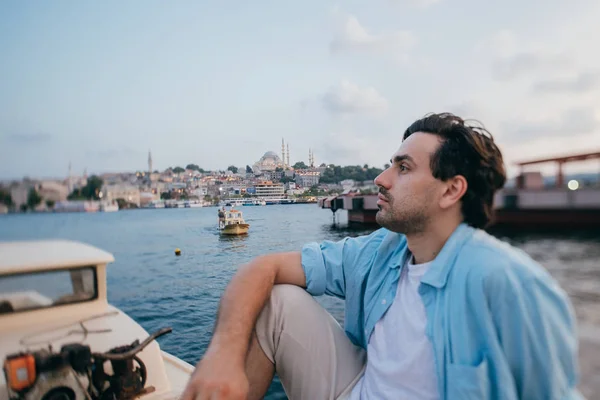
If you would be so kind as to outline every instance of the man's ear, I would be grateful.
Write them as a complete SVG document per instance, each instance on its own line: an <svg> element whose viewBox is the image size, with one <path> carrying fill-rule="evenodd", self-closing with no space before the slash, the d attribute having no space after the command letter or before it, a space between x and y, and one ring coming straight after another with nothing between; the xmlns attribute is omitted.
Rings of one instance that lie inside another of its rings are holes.
<svg viewBox="0 0 600 400"><path fill-rule="evenodd" d="M465 178L461 175L457 175L451 178L450 178L444 182L444 187L441 199L440 200L439 205L442 209L446 209L450 207L459 202L466 192L468 187L468 184Z"/></svg>

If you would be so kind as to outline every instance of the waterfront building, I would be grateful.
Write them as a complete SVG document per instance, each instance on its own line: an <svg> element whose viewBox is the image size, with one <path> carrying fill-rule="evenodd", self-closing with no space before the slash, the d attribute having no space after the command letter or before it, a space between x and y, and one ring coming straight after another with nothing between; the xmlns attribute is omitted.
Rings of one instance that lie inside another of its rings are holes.
<svg viewBox="0 0 600 400"><path fill-rule="evenodd" d="M266 198L280 198L284 196L285 190L284 184L270 181L265 181L255 185L255 190L254 192L256 197L268 199Z"/></svg>
<svg viewBox="0 0 600 400"><path fill-rule="evenodd" d="M315 171L303 170L299 170L296 172L296 176L295 180L298 185L302 187L311 187L319 184L320 176L320 172Z"/></svg>
<svg viewBox="0 0 600 400"><path fill-rule="evenodd" d="M110 203L118 201L116 199L122 199L129 203L133 203L139 207L141 203L140 191L138 187L133 185L125 184L117 184L115 185L107 185L102 188L101 195L101 199Z"/></svg>

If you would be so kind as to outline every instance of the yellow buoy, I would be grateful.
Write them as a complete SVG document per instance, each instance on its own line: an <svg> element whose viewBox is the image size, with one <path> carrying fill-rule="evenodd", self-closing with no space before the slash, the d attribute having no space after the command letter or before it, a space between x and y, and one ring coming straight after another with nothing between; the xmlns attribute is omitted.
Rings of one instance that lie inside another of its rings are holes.
<svg viewBox="0 0 600 400"><path fill-rule="evenodd" d="M175 255L177 256L181 255L181 250L178 248L176 248L175 251Z"/></svg>

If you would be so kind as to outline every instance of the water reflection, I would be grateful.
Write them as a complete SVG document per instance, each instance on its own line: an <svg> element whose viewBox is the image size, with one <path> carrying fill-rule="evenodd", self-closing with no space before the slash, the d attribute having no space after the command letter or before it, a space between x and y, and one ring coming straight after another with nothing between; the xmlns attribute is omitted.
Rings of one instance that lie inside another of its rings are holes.
<svg viewBox="0 0 600 400"><path fill-rule="evenodd" d="M219 234L219 240L220 242L229 243L234 243L243 242L247 240L248 240L248 234L242 235L229 235Z"/></svg>
<svg viewBox="0 0 600 400"><path fill-rule="evenodd" d="M331 240L342 239L346 237L356 237L369 234L380 228L377 226L366 226L355 224L350 224L330 223L321 225L321 231L326 234Z"/></svg>
<svg viewBox="0 0 600 400"><path fill-rule="evenodd" d="M244 251L247 247L246 243L249 238L247 234L245 235L223 235L218 232L219 240L219 244L223 246L222 249L224 251L228 251L239 252Z"/></svg>

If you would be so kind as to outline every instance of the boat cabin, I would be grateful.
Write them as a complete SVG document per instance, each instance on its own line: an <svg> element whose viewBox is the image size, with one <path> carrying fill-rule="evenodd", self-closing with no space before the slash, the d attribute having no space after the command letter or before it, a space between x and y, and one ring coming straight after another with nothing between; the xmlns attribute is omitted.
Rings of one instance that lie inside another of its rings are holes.
<svg viewBox="0 0 600 400"><path fill-rule="evenodd" d="M232 210L227 211L225 215L225 220L227 225L232 224L234 224L245 223L242 214L242 212L234 209L230 209Z"/></svg>
<svg viewBox="0 0 600 400"><path fill-rule="evenodd" d="M66 241L40 241L38 242L10 242L0 243L0 318L4 322L7 317L19 325L25 321L52 320L59 317L66 311L65 306L84 307L107 306L106 273L106 265L115 260L111 254L88 245Z"/></svg>
<svg viewBox="0 0 600 400"><path fill-rule="evenodd" d="M191 365L161 350L156 338L172 331L167 326L151 334L121 310L107 303L106 266L115 260L112 254L86 244L63 240L0 242L0 360L4 371L0 375L0 400L48 400L55 399L76 400L88 398L136 398L141 395L146 400L175 398L184 388L193 369Z"/></svg>

